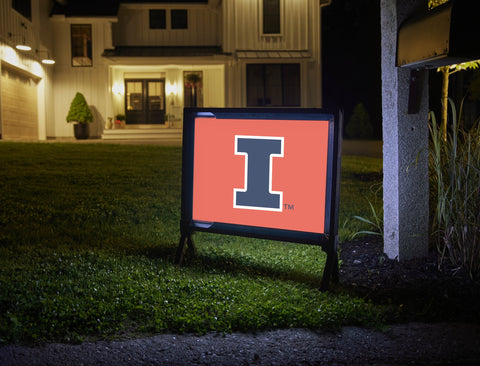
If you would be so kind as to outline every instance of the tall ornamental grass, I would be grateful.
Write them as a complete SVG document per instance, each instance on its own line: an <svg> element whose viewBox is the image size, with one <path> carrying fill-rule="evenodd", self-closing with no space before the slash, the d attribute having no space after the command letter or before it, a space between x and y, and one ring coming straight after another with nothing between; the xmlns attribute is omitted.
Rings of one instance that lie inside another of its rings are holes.
<svg viewBox="0 0 480 366"><path fill-rule="evenodd" d="M452 127L444 141L441 128L437 123L434 113L430 112L430 121L431 144L430 151L431 181L432 193L436 204L433 222L433 232L438 250L440 254L440 265L449 260L459 268L463 267L473 279L478 279L480 274L480 126L477 122L468 132L461 128L454 104L450 101L452 112Z"/></svg>

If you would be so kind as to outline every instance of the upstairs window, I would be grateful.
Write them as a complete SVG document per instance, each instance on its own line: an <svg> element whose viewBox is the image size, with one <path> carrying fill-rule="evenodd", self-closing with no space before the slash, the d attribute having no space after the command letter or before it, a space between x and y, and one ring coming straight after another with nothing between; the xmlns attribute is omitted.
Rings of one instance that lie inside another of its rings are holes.
<svg viewBox="0 0 480 366"><path fill-rule="evenodd" d="M166 29L166 10L151 9L149 12L149 19L150 29Z"/></svg>
<svg viewBox="0 0 480 366"><path fill-rule="evenodd" d="M188 15L187 10L171 10L171 29L188 29Z"/></svg>
<svg viewBox="0 0 480 366"><path fill-rule="evenodd" d="M77 67L93 66L92 51L92 26L89 24L85 25L73 24L71 26L71 46L72 62L72 66Z"/></svg>
<svg viewBox="0 0 480 366"><path fill-rule="evenodd" d="M31 21L32 20L31 7L31 0L12 0L12 8L18 12Z"/></svg>
<svg viewBox="0 0 480 366"><path fill-rule="evenodd" d="M263 30L263 34L281 34L281 0L263 0L262 17Z"/></svg>

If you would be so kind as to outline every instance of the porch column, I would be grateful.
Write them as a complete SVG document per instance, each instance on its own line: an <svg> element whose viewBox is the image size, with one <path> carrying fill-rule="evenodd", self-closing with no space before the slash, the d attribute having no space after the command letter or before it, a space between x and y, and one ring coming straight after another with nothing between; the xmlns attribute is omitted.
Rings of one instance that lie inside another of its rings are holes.
<svg viewBox="0 0 480 366"><path fill-rule="evenodd" d="M381 53L383 134L383 166L384 228L384 251L390 259L404 260L426 256L428 251L429 207L428 156L428 75L426 71L420 71L418 95L420 106L418 113L408 114L408 107L411 70L396 67L396 54L397 32L401 23L419 7L426 6L427 0L381 0Z"/></svg>

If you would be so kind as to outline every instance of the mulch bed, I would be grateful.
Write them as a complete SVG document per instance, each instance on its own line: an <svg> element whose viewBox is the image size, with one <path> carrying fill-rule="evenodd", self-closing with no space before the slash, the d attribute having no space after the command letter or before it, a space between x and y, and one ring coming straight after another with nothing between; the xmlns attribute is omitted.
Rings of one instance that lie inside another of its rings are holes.
<svg viewBox="0 0 480 366"><path fill-rule="evenodd" d="M425 321L429 322L444 321L463 321L480 323L480 282L473 281L464 270L455 267L449 263L445 263L439 270L437 252L431 252L427 258L410 260L400 262L388 259L383 253L383 243L381 237L369 237L349 242L340 244L340 259L342 263L340 269L340 286L345 290L354 295L369 299L374 303L401 306L398 321Z"/></svg>

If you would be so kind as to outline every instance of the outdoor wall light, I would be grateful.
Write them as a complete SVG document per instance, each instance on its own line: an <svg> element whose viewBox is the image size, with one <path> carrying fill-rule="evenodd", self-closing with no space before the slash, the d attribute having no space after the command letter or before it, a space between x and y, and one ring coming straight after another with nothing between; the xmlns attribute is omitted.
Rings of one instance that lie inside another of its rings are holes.
<svg viewBox="0 0 480 366"><path fill-rule="evenodd" d="M25 43L25 41L22 43L20 43L15 46L16 48L16 49L24 51L30 51L31 49L31 47Z"/></svg>
<svg viewBox="0 0 480 366"><path fill-rule="evenodd" d="M15 44L15 48L22 51L31 51L31 47L27 44L25 37L26 36L21 36L15 35L11 33L8 33L9 38L13 40ZM15 43L15 40L19 40L17 39L21 38L20 41L16 41Z"/></svg>
<svg viewBox="0 0 480 366"><path fill-rule="evenodd" d="M26 38L24 34L22 35L15 35L9 32L8 34L9 38L16 40L15 47L17 49L23 51L31 51L31 46L26 42ZM26 30L27 26L22 21L21 26L21 27Z"/></svg>
<svg viewBox="0 0 480 366"><path fill-rule="evenodd" d="M176 103L176 97L178 90L177 84L174 82L172 83L168 83L166 86L166 91L168 97L169 95L171 100L171 104L173 107Z"/></svg>
<svg viewBox="0 0 480 366"><path fill-rule="evenodd" d="M39 56L43 64L51 65L55 64L55 60L54 59L50 57L49 52L46 50L37 50L36 52ZM44 54L45 56L46 57L42 57L41 54Z"/></svg>
<svg viewBox="0 0 480 366"><path fill-rule="evenodd" d="M168 83L166 87L167 95L177 95L178 89L177 84L175 83Z"/></svg>
<svg viewBox="0 0 480 366"><path fill-rule="evenodd" d="M125 90L125 88L124 84L118 83L114 83L112 87L112 92L120 96L124 94Z"/></svg>

